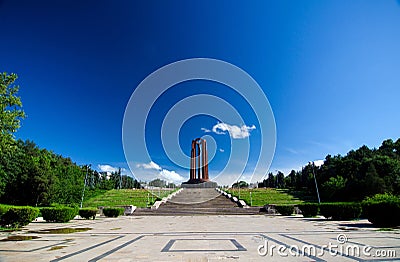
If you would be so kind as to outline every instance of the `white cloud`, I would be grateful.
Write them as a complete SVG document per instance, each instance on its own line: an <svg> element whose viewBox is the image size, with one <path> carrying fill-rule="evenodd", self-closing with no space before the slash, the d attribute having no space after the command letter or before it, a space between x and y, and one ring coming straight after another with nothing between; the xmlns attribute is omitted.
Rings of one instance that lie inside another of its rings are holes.
<svg viewBox="0 0 400 262"><path fill-rule="evenodd" d="M201 130L205 132L206 133L208 133L212 131L206 128L201 128Z"/></svg>
<svg viewBox="0 0 400 262"><path fill-rule="evenodd" d="M159 176L164 180L165 180L168 182L181 182L186 179L184 178L174 171L169 170L161 168L158 164L152 161L151 162L147 164L145 163L141 163L136 165L137 168L141 168L150 170L154 170L158 171Z"/></svg>
<svg viewBox="0 0 400 262"><path fill-rule="evenodd" d="M98 165L97 166L99 171L101 172L105 172L109 173L118 172L120 168L121 170L121 174L124 175L128 176L132 176L131 172L128 170L124 168L116 167L106 164L102 165L100 164Z"/></svg>
<svg viewBox="0 0 400 262"><path fill-rule="evenodd" d="M252 130L256 129L255 125L249 126L243 125L239 127L240 126L225 124L227 123L219 123L215 125L214 125L212 129L213 132L217 134L226 134L226 131L228 131L230 136L234 139L241 139L249 137Z"/></svg>
<svg viewBox="0 0 400 262"><path fill-rule="evenodd" d="M102 172L116 172L120 169L106 164L104 165L99 164L98 167L98 169Z"/></svg>
<svg viewBox="0 0 400 262"><path fill-rule="evenodd" d="M159 165L152 161L149 162L151 163L145 164L147 163L138 164L135 166L139 168L150 169L158 170L159 171L163 169L159 166Z"/></svg>
<svg viewBox="0 0 400 262"><path fill-rule="evenodd" d="M160 172L160 176L169 182L180 182L184 180L184 178L174 171L166 170L167 169L162 169Z"/></svg>
<svg viewBox="0 0 400 262"><path fill-rule="evenodd" d="M324 160L315 160L317 161L313 161L314 165L317 167L319 167L323 165L324 164Z"/></svg>

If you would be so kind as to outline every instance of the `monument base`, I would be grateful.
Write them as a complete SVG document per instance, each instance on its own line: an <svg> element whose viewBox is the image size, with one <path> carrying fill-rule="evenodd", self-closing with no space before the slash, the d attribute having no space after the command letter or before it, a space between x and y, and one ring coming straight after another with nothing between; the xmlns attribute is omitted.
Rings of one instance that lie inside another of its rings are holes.
<svg viewBox="0 0 400 262"><path fill-rule="evenodd" d="M193 179L183 183L181 185L182 188L214 188L218 187L218 184L215 182L209 181L205 181L198 179Z"/></svg>

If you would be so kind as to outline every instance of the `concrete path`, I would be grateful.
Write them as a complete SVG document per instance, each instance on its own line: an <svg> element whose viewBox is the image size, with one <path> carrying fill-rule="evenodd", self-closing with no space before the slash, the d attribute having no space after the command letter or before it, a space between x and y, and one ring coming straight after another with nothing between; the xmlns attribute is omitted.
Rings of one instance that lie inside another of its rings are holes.
<svg viewBox="0 0 400 262"><path fill-rule="evenodd" d="M77 220L64 224L33 222L20 232L14 232L10 235L37 236L35 240L0 242L0 261L162 261L309 261L400 261L400 230L380 231L365 220L346 222L335 222L322 219L307 219L293 216L289 217L260 215L221 216L128 216L117 218L96 218L96 220ZM92 228L88 231L68 234L42 234L40 230L56 228ZM0 239L5 239L11 233L0 233ZM336 250L339 254L329 253L329 246L332 252ZM269 254L264 255L266 249Z"/></svg>

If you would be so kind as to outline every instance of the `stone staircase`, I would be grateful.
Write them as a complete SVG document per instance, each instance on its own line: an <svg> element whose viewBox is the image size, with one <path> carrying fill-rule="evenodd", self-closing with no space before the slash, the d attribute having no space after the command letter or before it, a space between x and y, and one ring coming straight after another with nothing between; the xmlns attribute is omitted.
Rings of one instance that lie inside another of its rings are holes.
<svg viewBox="0 0 400 262"><path fill-rule="evenodd" d="M136 210L133 215L176 215L180 216L187 215L252 215L259 214L259 207L255 207L241 208L234 202L222 195L213 188L185 188L164 204L160 205L158 209L142 208Z"/></svg>

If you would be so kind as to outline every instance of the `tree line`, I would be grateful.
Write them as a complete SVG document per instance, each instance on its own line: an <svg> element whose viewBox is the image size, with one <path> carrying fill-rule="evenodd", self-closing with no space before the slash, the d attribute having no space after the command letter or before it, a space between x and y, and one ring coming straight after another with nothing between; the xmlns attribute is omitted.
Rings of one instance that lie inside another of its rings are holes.
<svg viewBox="0 0 400 262"><path fill-rule="evenodd" d="M271 173L257 186L261 187L280 188L285 188L305 191L316 196L316 191L315 180L317 183L322 201L358 201L370 196L380 193L389 193L395 195L400 195L400 139L394 142L391 138L383 141L380 147L371 149L364 145L357 149L349 151L345 156L337 155L333 156L327 155L322 165L318 167L310 163L299 171L292 170L286 177L280 170L276 175Z"/></svg>
<svg viewBox="0 0 400 262"><path fill-rule="evenodd" d="M26 141L18 140L13 142L7 154L1 154L0 161L0 203L16 205L46 206L54 203L65 204L79 204L81 200L84 185L86 185L86 191L85 195L89 196L97 193L92 191L129 188L129 189L141 187L139 182L130 176L122 175L120 170L112 173L101 173L88 167L87 165L79 166L70 159L54 153L45 149L41 149L33 142L28 140Z"/></svg>

